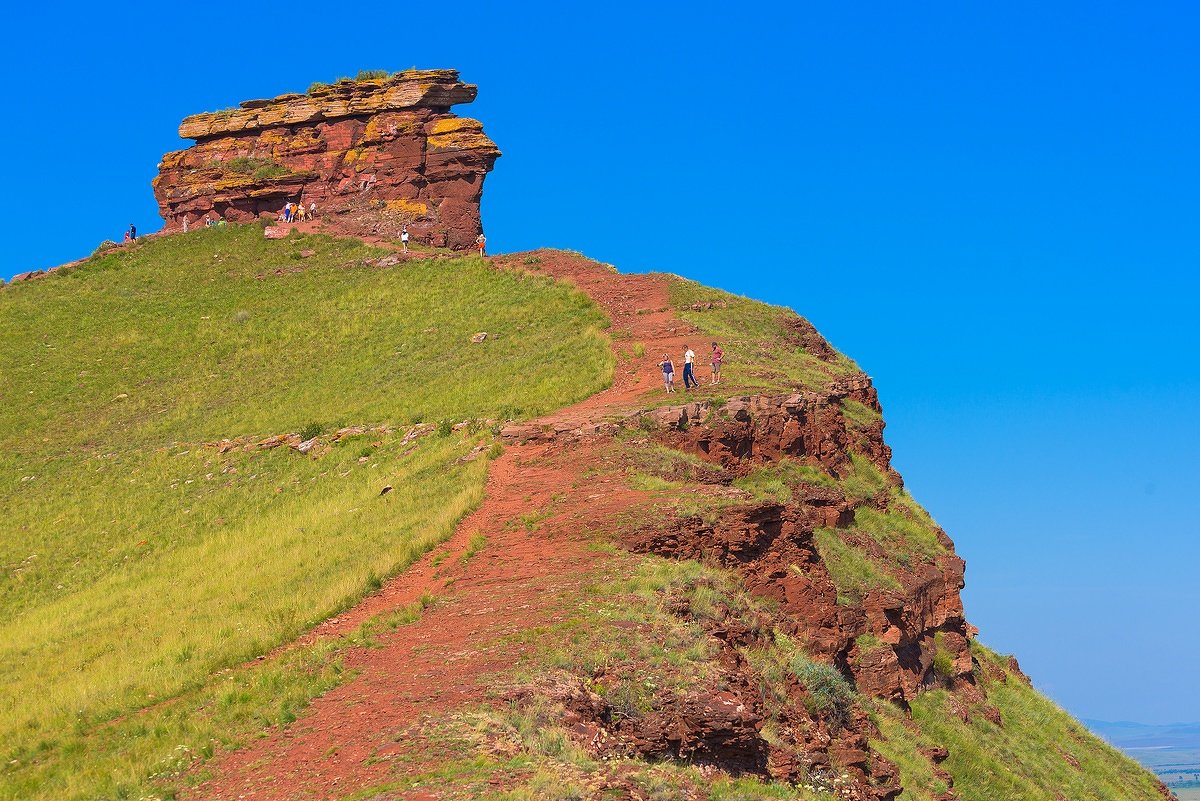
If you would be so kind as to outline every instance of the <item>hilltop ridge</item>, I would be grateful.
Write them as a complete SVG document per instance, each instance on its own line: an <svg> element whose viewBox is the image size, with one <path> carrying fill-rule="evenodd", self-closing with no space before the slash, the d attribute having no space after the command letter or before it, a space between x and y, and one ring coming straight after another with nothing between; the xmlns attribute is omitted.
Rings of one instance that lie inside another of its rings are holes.
<svg viewBox="0 0 1200 801"><path fill-rule="evenodd" d="M69 635L90 637L80 663L59 674L48 659L31 678L61 690L40 701L32 740L15 729L1 797L1155 799L1165 792L1150 776L1090 735L1031 689L1016 663L974 642L959 596L964 568L947 536L907 493L891 465L881 411L870 380L795 313L663 275L625 275L575 254L553 251L448 261L430 252L395 261L378 248L297 231L284 240L264 240L256 225L169 236L104 255L0 294L4 318L26 327L13 341L42 343L47 361L29 364L20 351L0 355L35 405L10 408L0 439L11 473L26 476L0 499L11 526L4 540L10 596L17 601L4 640L47 655L61 641L51 620L69 620ZM663 395L655 362L718 338L730 356L722 384ZM60 339L42 326L59 324L82 308L113 308L104 318L113 343L136 342L135 362L88 339ZM130 591L146 597L137 627L164 646L100 644L131 623L110 600ZM72 525L94 545L78 549L40 511L62 492L89 512ZM162 323L168 301L179 313L170 324L196 328L183 338L128 339L134 331ZM572 320L606 320L607 374L592 334L563 340ZM89 675L89 691L58 712L51 699ZM307 356L301 374L281 362L280 342ZM424 297L451 270L460 278L436 302ZM488 320L454 316L488 296ZM78 376L76 347L89 340L93 364ZM43 445L20 438L19 430L57 430ZM0 698L13 720L33 698ZM288 418L328 421L303 429L280 428ZM487 391L473 388L476 376L502 380ZM563 372L588 356L594 373ZM226 632L214 641L187 621ZM39 541L38 553L23 554L18 543ZM170 351L168 371L151 366Z"/></svg>

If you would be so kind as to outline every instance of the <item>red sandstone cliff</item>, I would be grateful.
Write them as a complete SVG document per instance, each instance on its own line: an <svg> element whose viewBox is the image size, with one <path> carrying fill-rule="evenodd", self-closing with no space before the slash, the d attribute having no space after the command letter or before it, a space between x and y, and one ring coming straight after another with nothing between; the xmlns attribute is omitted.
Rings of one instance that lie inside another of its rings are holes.
<svg viewBox="0 0 1200 801"><path fill-rule="evenodd" d="M163 156L153 187L168 231L181 229L185 220L194 227L210 215L236 222L252 221L263 213L278 214L287 201L316 204L319 216L337 218L339 232L395 236L406 223L414 239L437 247L468 248L481 231L480 202L484 178L501 153L476 121L451 114L450 106L475 100L476 86L460 82L456 70L410 71L379 79L343 81L302 94L283 95L270 100L244 101L237 109L193 115L180 125L180 136L197 142L192 147Z"/></svg>

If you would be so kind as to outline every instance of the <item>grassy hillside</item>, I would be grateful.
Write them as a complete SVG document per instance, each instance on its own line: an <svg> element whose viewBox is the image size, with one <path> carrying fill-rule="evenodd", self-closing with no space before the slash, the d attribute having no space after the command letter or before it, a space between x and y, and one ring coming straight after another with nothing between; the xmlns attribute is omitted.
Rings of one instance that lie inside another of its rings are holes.
<svg viewBox="0 0 1200 801"><path fill-rule="evenodd" d="M481 496L487 459L458 460L492 435L487 421L531 416L586 397L612 380L604 316L586 297L550 280L493 271L478 259L430 260L382 270L362 263L381 254L354 241L299 236L268 242L257 227L206 230L140 244L46 278L0 291L0 586L6 613L0 625L0 734L8 784L0 797L29 797L38 784L23 768L71 762L70 737L141 708L202 690L216 671L263 653L346 606L446 536ZM325 443L307 456L288 448L219 451L205 444L239 437L247 441L294 432L325 435ZM66 780L56 791L41 785L45 797L89 797L98 785ZM377 428L330 443L329 434L343 426ZM273 715L279 701L268 693L261 698ZM492 334L483 344L471 344L477 330ZM450 422L478 421L453 432Z"/></svg>
<svg viewBox="0 0 1200 801"><path fill-rule="evenodd" d="M383 269L370 263L382 253L355 241L308 235L268 242L257 227L230 227L138 243L46 278L0 290L0 622L0 799L166 799L209 778L207 760L297 720L309 700L347 680L363 651L381 653L393 669L390 631L409 624L458 636L446 623L468 596L425 597L368 621L344 639L322 638L255 660L352 604L446 538L481 498L499 421L532 417L589 396L613 380L607 317L567 283L494 269L478 258L423 260ZM854 615L872 591L900 592L914 566L933 565L952 550L926 512L861 446L880 443L882 420L877 410L847 398L827 410L849 433L845 465L835 473L812 457L718 466L647 419L614 437L505 457L528 486L501 471L512 494L502 516L486 506L462 556L443 588L481 578L482 615L505 605L496 588L512 586L511 563L492 560L506 545L539 543L512 559L545 559L526 579L545 616L464 648L461 654L512 653L499 672L472 671L455 680L480 686L472 704L420 715L374 763L383 783L344 792L344 799L399 799L416 790L451 798L841 799L856 796L848 771L869 745L898 768L905 801L1020 799L1158 799L1153 779L1045 699L1002 659L974 643L971 682L931 681L907 711L859 693L847 675L810 654L780 597L747 592L747 573L682 558L685 550L632 554L637 532L701 530L723 522L735 533L767 506L816 504L833 493L853 509L853 522L815 528L814 547L840 614ZM792 312L671 277L664 278L674 312L730 353L724 385L700 390L704 396L823 388L858 371ZM704 724L703 703L732 694L755 710L757 725L713 730L684 749L670 751L681 708ZM886 645L874 635L860 636L863 652ZM567 542L590 555L562 558ZM536 509L530 485L550 499Z"/></svg>
<svg viewBox="0 0 1200 801"><path fill-rule="evenodd" d="M1125 801L1129 799L1161 797L1150 773L1097 737L1012 672L1004 660L978 643L973 648L979 666L977 677L989 704L999 713L1000 724L988 719L982 703L972 705L943 690L933 690L917 698L910 723L896 709L883 705L876 706L877 721L884 736L875 746L900 765L906 788L903 801L919 801L936 798L946 784L930 772L929 762L912 758L919 747L943 746L950 752L942 767L953 777L955 790L964 801L1053 801L1063 797L1085 801Z"/></svg>

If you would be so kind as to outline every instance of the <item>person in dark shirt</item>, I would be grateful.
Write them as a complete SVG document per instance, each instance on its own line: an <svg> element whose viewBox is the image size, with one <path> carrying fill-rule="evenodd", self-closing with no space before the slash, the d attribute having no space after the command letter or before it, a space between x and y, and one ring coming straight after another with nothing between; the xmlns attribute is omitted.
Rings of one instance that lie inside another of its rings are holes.
<svg viewBox="0 0 1200 801"><path fill-rule="evenodd" d="M662 370L666 393L674 392L673 384L674 367L669 355L663 354L663 360L657 364Z"/></svg>
<svg viewBox="0 0 1200 801"><path fill-rule="evenodd" d="M136 228L134 224L130 224L128 233L130 241L136 240L137 234Z"/></svg>

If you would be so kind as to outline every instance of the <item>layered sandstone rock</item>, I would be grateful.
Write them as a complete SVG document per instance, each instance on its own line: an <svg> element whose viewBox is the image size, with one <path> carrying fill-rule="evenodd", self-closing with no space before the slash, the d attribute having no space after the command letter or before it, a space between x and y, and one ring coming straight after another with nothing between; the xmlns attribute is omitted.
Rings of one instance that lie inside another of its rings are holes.
<svg viewBox="0 0 1200 801"><path fill-rule="evenodd" d="M336 223L336 230L348 234L398 236L401 225L407 225L414 240L435 246L459 249L471 246L481 231L479 208L484 178L501 153L475 120L453 116L449 107L474 100L477 87L460 82L454 70L408 71L382 79L343 81L300 94L243 102L238 109L200 114L184 119L179 135L197 141L193 147L164 155L153 186L168 231L201 224L207 216L248 223L263 214L277 215L288 201L317 205L318 218Z"/></svg>

